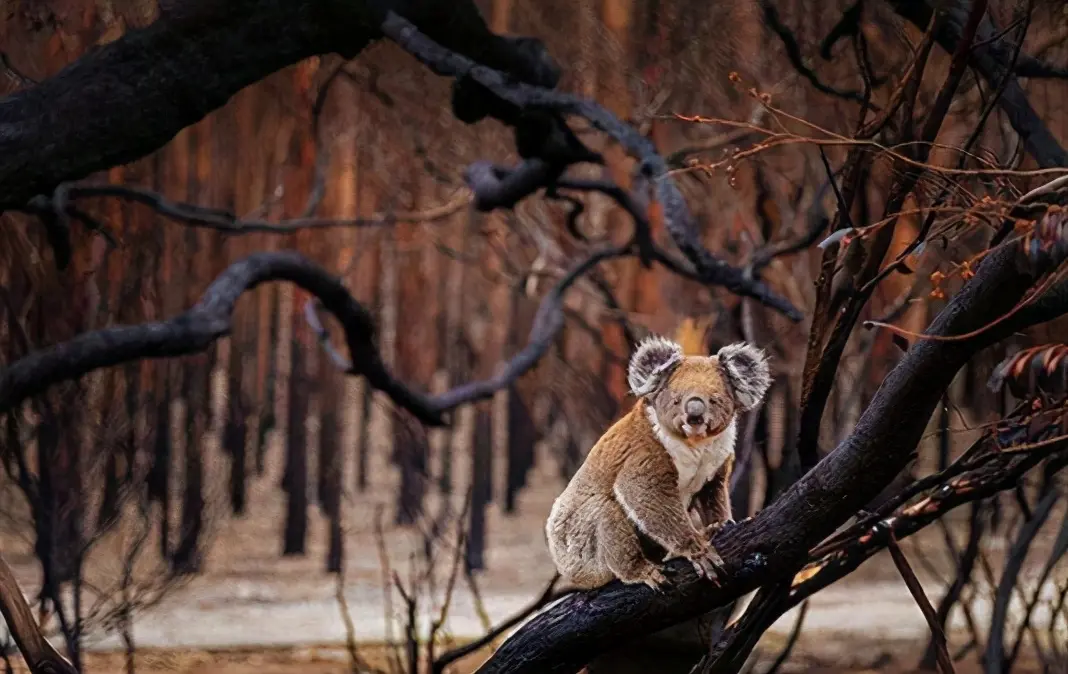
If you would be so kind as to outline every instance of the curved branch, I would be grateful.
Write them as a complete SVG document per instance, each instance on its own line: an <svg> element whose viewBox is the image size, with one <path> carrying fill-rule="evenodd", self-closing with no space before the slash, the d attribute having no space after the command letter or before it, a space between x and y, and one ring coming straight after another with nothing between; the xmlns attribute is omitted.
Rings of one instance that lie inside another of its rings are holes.
<svg viewBox="0 0 1068 674"><path fill-rule="evenodd" d="M232 265L211 284L194 307L167 321L110 327L86 333L67 341L29 354L0 371L0 413L9 411L26 399L57 383L78 378L94 370L138 359L178 356L202 351L215 341L229 334L235 303L242 294L264 282L280 280L291 281L318 298L345 328L347 344L354 359L353 372L366 376L373 386L386 392L399 402L405 399L404 387L389 374L378 352L371 315L351 297L339 280L298 254L290 251L254 254ZM409 409L429 423L441 423L439 416L412 404Z"/></svg>
<svg viewBox="0 0 1068 674"><path fill-rule="evenodd" d="M796 322L804 317L792 304L759 281L750 278L741 270L718 258L704 247L686 202L670 174L668 164L658 153L653 143L599 104L577 96L519 82L439 45L421 33L410 21L390 11L382 25L382 32L439 75L470 78L506 102L522 110L548 111L585 118L594 127L610 136L639 161L640 178L649 181L663 209L666 228L676 245L695 267L705 283L720 285L737 294L751 297L779 311ZM526 181L528 194L550 184L559 168L545 162L528 168L547 180L539 184L534 178ZM520 189L512 189L507 192L508 203L514 203L523 197ZM481 164L475 169L479 176L486 179L488 166Z"/></svg>
<svg viewBox="0 0 1068 674"><path fill-rule="evenodd" d="M430 396L411 390L395 380L378 380L382 385L361 369L361 363L347 361L331 345L326 329L319 320L314 307L310 302L305 311L306 320L336 365L342 370L367 375L371 384L389 394L395 403L408 410L430 425L441 425L443 414L463 405L491 397L498 391L506 387L528 371L546 354L564 324L563 298L567 290L579 279L602 262L635 254L631 246L606 248L592 253L560 279L543 300L535 316L526 346L506 363L494 376L455 387L441 394Z"/></svg>

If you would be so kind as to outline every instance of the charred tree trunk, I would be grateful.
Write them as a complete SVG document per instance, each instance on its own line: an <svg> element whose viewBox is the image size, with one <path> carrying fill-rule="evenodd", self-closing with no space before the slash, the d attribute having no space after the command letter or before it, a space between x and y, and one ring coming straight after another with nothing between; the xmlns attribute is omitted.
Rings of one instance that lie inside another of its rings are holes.
<svg viewBox="0 0 1068 674"><path fill-rule="evenodd" d="M341 571L344 558L342 516L343 468L344 454L341 450L341 431L338 388L340 384L335 376L326 385L322 401L320 436L320 481L319 496L322 509L328 520L329 540L325 566L328 573L336 573Z"/></svg>
<svg viewBox="0 0 1068 674"><path fill-rule="evenodd" d="M120 483L118 449L107 429L114 428L117 415L115 399L115 387L116 373L110 372L106 374L107 382L104 388L101 415L102 430L105 437L102 449L106 454L104 470L104 487L96 520L98 528L103 528L118 514Z"/></svg>
<svg viewBox="0 0 1068 674"><path fill-rule="evenodd" d="M508 482L506 486L504 511L513 515L516 511L516 501L519 491L527 485L528 475L534 463L534 452L537 439L537 430L531 417L530 411L514 386L509 389L508 408L509 431L507 447L508 451L508 459L507 474Z"/></svg>
<svg viewBox="0 0 1068 674"><path fill-rule="evenodd" d="M487 409L478 409L472 446L473 453L472 466L470 517L469 533L466 544L465 564L468 570L473 571L485 569L484 558L487 534L486 525L486 508L492 500L492 417Z"/></svg>
<svg viewBox="0 0 1068 674"><path fill-rule="evenodd" d="M229 491L231 510L234 515L241 515L245 513L247 497L247 458L246 453L247 409L243 387L243 371L241 354L232 348L230 356L228 390L229 402L227 420L223 437L224 448L230 459Z"/></svg>
<svg viewBox="0 0 1068 674"><path fill-rule="evenodd" d="M290 347L292 351L290 382L286 464L283 479L283 487L287 496L286 520L283 536L283 555L304 555L306 550L308 506L308 486L305 420L308 414L308 384L304 364L304 354L297 339L293 339Z"/></svg>
<svg viewBox="0 0 1068 674"><path fill-rule="evenodd" d="M201 356L187 366L183 388L183 396L186 406L186 432L184 452L184 474L183 495L179 538L172 559L172 566L178 574L193 574L198 572L201 564L200 545L204 521L205 502L203 492L204 472L202 442L204 433L206 412L203 398L205 394L208 365L202 362L206 357Z"/></svg>
<svg viewBox="0 0 1068 674"><path fill-rule="evenodd" d="M277 350L281 346L278 341L279 297L277 290L268 286L260 291L268 293L266 305L269 316L268 322L269 327L265 333L260 332L259 339L266 341L266 372L264 392L260 404L260 414L255 453L256 473L261 477L264 473L269 434L276 428L275 406L277 379Z"/></svg>
<svg viewBox="0 0 1068 674"><path fill-rule="evenodd" d="M171 554L170 545L170 520L169 515L171 507L169 486L172 451L171 424L171 401L170 382L167 373L169 368L164 367L164 379L161 383L162 393L155 421L153 459L149 481L150 498L160 504L160 554L163 559L169 559Z"/></svg>
<svg viewBox="0 0 1068 674"><path fill-rule="evenodd" d="M399 490L395 523L400 526L408 526L414 524L422 514L427 490L428 474L429 445L426 433L422 425L410 422L405 413L398 410L394 412L393 424L394 434L394 451L393 458L401 472L401 482Z"/></svg>
<svg viewBox="0 0 1068 674"><path fill-rule="evenodd" d="M362 389L359 403L362 407L360 417L361 422L358 431L358 447L356 472L356 487L358 491L364 492L368 485L368 463L370 447L370 418L374 397L374 392L372 388L365 385Z"/></svg>

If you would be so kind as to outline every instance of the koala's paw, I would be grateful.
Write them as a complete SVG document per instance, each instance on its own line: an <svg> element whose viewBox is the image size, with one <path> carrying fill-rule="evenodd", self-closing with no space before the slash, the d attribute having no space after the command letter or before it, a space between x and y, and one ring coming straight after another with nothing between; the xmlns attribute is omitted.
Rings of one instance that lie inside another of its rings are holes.
<svg viewBox="0 0 1068 674"><path fill-rule="evenodd" d="M724 562L713 546L709 545L703 549L700 553L686 557L693 565L695 570L699 577L706 578L718 584L719 577L725 574Z"/></svg>
<svg viewBox="0 0 1068 674"><path fill-rule="evenodd" d="M650 569L645 573L640 581L641 582L655 591L660 591L661 585L666 582L666 578L662 572L656 567L650 567Z"/></svg>
<svg viewBox="0 0 1068 674"><path fill-rule="evenodd" d="M715 522L706 526L705 531L706 536L710 538L714 535L722 531L728 531L739 524L732 519L728 519L720 522Z"/></svg>

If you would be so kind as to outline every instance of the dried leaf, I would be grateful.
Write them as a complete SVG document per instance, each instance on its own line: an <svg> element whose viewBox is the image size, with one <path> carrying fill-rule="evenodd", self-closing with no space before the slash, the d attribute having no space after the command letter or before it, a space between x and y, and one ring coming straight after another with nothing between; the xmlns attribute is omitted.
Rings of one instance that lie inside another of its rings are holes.
<svg viewBox="0 0 1068 674"><path fill-rule="evenodd" d="M1068 394L1068 344L1053 344L1034 347L1024 350L1002 361L995 369L989 381L989 386L992 390L999 391L1007 384L1010 391L1018 398L1041 396L1061 398Z"/></svg>

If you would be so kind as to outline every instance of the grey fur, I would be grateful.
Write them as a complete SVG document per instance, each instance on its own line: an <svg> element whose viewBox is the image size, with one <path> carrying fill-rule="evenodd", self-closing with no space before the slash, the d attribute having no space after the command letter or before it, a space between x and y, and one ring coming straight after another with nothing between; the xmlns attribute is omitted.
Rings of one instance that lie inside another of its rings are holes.
<svg viewBox="0 0 1068 674"><path fill-rule="evenodd" d="M756 407L761 401L772 383L767 355L760 349L746 342L739 342L721 348L716 355L734 391L735 399L742 411L748 411Z"/></svg>
<svg viewBox="0 0 1068 674"><path fill-rule="evenodd" d="M683 359L684 354L681 345L662 337L652 336L643 340L636 349L630 360L628 368L628 384L636 397L646 396L658 390L667 380L671 373Z"/></svg>

